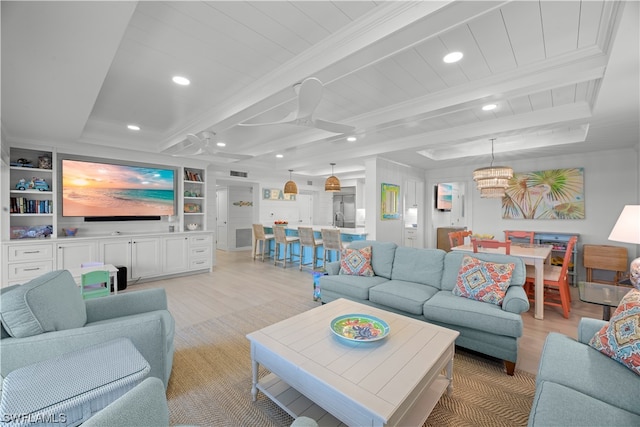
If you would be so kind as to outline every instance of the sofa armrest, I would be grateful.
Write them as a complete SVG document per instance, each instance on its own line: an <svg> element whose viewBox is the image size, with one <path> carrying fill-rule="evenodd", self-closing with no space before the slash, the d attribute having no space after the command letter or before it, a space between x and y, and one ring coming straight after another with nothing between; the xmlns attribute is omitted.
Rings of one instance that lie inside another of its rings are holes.
<svg viewBox="0 0 640 427"><path fill-rule="evenodd" d="M169 415L163 382L156 378L147 378L135 387L84 422L82 425L89 427L104 427L132 425L169 426Z"/></svg>
<svg viewBox="0 0 640 427"><path fill-rule="evenodd" d="M91 323L126 316L145 313L158 310L167 310L167 302L165 290L161 288L155 288L119 294L106 297L85 300L87 319L87 323Z"/></svg>
<svg viewBox="0 0 640 427"><path fill-rule="evenodd" d="M525 292L522 286L513 285L515 286L509 286L502 304L502 309L505 311L511 312L516 314L520 314L529 310L530 306L529 301Z"/></svg>
<svg viewBox="0 0 640 427"><path fill-rule="evenodd" d="M149 375L163 379L167 383L165 371L169 356L167 346L167 328L173 328L173 324L166 326L162 316L162 312L153 312L83 327L45 333L24 338L5 338L0 341L0 351L2 356L0 360L0 374L4 377L15 369L87 347L122 337L129 338L136 348L149 363L151 367Z"/></svg>
<svg viewBox="0 0 640 427"><path fill-rule="evenodd" d="M578 328L578 333L577 340L584 344L588 344L591 339L602 327L609 322L603 320L590 318L581 318Z"/></svg>
<svg viewBox="0 0 640 427"><path fill-rule="evenodd" d="M340 263L339 261L336 261L332 262L328 262L325 267L325 270L328 275L335 275L339 274L340 267Z"/></svg>

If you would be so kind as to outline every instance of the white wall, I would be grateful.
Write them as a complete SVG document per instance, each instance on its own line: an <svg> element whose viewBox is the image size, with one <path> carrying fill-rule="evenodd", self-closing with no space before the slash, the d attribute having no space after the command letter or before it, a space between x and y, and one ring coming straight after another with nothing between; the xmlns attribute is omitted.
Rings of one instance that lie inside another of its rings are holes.
<svg viewBox="0 0 640 427"><path fill-rule="evenodd" d="M558 168L584 167L585 220L512 220L502 219L502 208L500 199L481 199L471 177L474 167L427 171L426 175L429 187L438 182L466 182L468 202L465 206L468 216L467 226L475 232L483 234L493 234L498 238L503 238L505 229L513 229L575 233L579 234L579 260L581 260L581 245L586 244L596 244L624 246L628 248L630 260L640 255L638 245L633 245L609 241L608 236L625 204L639 204L640 179L638 175L638 152L633 149L604 151L513 162L509 164L517 172L525 172ZM435 223L426 224L428 232L427 247L436 247Z"/></svg>

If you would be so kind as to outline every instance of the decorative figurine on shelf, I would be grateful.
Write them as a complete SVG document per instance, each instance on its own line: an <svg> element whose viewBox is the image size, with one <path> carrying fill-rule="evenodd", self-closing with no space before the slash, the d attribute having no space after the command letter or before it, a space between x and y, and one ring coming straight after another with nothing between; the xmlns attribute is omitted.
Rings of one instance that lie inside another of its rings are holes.
<svg viewBox="0 0 640 427"><path fill-rule="evenodd" d="M15 188L19 190L33 190L46 191L50 191L50 188L48 184L45 180L41 178L34 177L28 182L24 179L20 179Z"/></svg>

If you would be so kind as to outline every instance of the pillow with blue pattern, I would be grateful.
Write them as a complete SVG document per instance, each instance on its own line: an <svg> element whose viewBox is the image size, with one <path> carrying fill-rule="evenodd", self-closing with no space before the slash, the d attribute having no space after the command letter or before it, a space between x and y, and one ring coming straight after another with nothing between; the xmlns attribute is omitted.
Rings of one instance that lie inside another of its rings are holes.
<svg viewBox="0 0 640 427"><path fill-rule="evenodd" d="M360 249L353 249L347 248L342 251L339 274L342 275L369 276L374 276L374 272L371 266L371 258L372 252L371 245Z"/></svg>
<svg viewBox="0 0 640 427"><path fill-rule="evenodd" d="M514 263L502 264L483 261L473 257L465 255L462 260L461 266L458 273L456 286L451 290L454 295L494 304L501 306L507 290L510 284L513 271L516 268Z"/></svg>
<svg viewBox="0 0 640 427"><path fill-rule="evenodd" d="M640 290L636 289L632 289L623 297L610 320L608 324L604 325L594 336L589 342L590 346L627 367L636 374L640 376Z"/></svg>

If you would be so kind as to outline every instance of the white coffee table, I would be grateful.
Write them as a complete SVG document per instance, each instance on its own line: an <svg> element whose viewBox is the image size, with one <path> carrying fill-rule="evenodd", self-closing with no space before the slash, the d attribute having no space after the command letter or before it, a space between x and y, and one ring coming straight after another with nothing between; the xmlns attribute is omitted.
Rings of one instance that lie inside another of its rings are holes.
<svg viewBox="0 0 640 427"><path fill-rule="evenodd" d="M253 377L252 396L255 401L258 389L294 417L309 416L323 425L379 426L390 425L422 425L445 390L452 392L452 379L454 344L459 332L343 299L339 299L246 335L251 343ZM370 342L352 342L336 336L330 329L332 319L345 314L363 314L372 315L386 321L390 327L390 334L382 340ZM258 381L258 365L262 365L272 373Z"/></svg>

